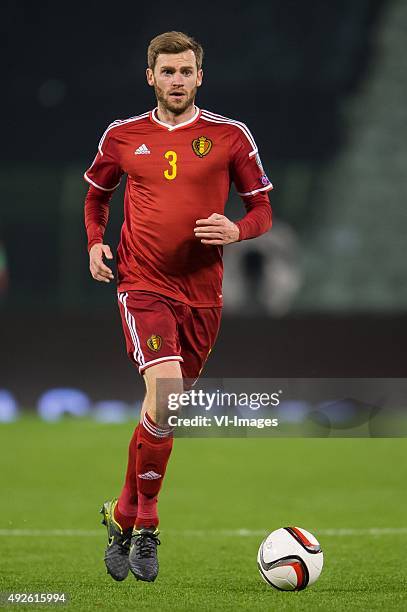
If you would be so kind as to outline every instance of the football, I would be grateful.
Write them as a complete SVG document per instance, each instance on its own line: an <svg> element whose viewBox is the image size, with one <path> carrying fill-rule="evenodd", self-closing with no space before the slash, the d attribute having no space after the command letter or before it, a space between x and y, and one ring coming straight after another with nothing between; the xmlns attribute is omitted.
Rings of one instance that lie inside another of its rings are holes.
<svg viewBox="0 0 407 612"><path fill-rule="evenodd" d="M323 565L323 553L320 545L316 538L309 532L302 528L296 527L285 527L276 530L269 534L260 545L257 558L259 572L265 582L278 590L287 591L297 591L302 590L316 582L321 573Z"/></svg>

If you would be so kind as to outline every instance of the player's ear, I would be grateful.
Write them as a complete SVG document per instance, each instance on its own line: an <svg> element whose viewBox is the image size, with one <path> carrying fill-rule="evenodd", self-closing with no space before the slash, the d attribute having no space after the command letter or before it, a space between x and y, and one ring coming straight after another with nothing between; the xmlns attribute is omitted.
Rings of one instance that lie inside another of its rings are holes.
<svg viewBox="0 0 407 612"><path fill-rule="evenodd" d="M203 70L201 69L199 69L197 73L197 87L200 87L202 83L203 79Z"/></svg>
<svg viewBox="0 0 407 612"><path fill-rule="evenodd" d="M146 71L146 76L148 84L148 85L153 86L154 84L154 76L153 71L149 68L147 68Z"/></svg>

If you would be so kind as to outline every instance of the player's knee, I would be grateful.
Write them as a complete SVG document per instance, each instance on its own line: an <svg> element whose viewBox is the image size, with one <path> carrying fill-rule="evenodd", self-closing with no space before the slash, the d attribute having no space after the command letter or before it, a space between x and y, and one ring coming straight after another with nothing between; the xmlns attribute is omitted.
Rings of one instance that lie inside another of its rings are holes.
<svg viewBox="0 0 407 612"><path fill-rule="evenodd" d="M149 414L154 421L162 424L166 422L169 412L169 398L182 393L184 389L182 374L179 361L170 361L155 365L145 370L144 375L146 386L146 396L144 404L145 411Z"/></svg>

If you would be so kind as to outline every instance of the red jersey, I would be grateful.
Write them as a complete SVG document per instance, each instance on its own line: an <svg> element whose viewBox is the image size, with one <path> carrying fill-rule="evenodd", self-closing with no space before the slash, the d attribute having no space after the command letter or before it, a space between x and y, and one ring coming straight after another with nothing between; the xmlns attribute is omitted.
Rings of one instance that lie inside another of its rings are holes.
<svg viewBox="0 0 407 612"><path fill-rule="evenodd" d="M196 307L222 306L222 247L202 244L194 234L197 219L207 218L213 213L223 214L232 180L245 201L249 214L237 224L241 232L240 239L265 232L271 226L271 210L267 192L273 188L263 170L253 136L243 123L197 108L191 120L174 126L163 123L157 116L157 109L129 119L114 121L105 131L100 141L96 157L84 177L93 187L107 195L118 187L123 174L127 175L124 205L124 220L117 255L118 291L137 290L156 292ZM104 223L87 218L89 246L103 241ZM258 214L244 224L251 211L251 200L261 209L261 219Z"/></svg>

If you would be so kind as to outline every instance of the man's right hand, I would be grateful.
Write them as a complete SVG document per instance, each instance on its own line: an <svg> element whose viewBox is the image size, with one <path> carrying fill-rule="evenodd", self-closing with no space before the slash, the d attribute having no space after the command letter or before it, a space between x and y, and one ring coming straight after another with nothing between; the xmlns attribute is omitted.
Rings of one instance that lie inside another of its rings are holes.
<svg viewBox="0 0 407 612"><path fill-rule="evenodd" d="M110 247L101 243L98 243L93 245L89 252L90 265L89 266L92 277L96 280L108 283L114 278L114 276L110 268L105 265L103 261L103 256L107 259L113 259L113 256Z"/></svg>

